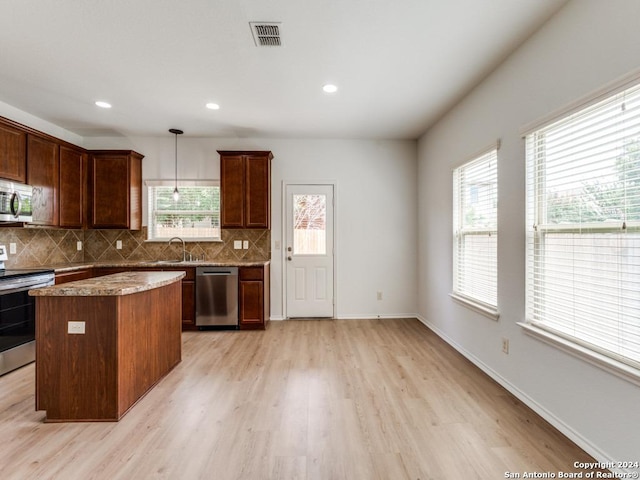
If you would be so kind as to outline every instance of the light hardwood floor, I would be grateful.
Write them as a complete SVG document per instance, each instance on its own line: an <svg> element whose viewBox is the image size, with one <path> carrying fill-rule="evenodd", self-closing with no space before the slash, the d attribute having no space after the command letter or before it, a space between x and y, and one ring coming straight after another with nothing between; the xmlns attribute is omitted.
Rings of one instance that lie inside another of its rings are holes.
<svg viewBox="0 0 640 480"><path fill-rule="evenodd" d="M267 331L241 332L183 332L183 361L117 423L43 424L44 413L34 411L34 364L0 378L0 474L3 479L320 479L324 480L345 479L505 479L505 472L571 472L573 461L594 461L585 453L414 319L394 320L309 320L272 322Z"/></svg>

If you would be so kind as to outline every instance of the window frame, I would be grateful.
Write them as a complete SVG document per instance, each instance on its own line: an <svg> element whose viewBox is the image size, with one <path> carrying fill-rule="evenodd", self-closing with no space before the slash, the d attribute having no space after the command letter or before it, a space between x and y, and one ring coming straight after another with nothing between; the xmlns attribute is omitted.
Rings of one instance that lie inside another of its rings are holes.
<svg viewBox="0 0 640 480"><path fill-rule="evenodd" d="M453 229L452 290L449 296L457 302L493 320L498 320L500 315L498 308L498 264L497 259L498 249L498 153L500 142L485 149L480 154L476 155L470 160L453 169ZM481 235L496 236L495 253L495 265L493 265L493 275L483 279L494 282L495 296L495 302L488 301L460 288L461 279L460 274L463 268L460 264L461 252L465 245L464 238L468 236L478 236ZM495 223L488 228L479 227L463 228L463 219L466 205L462 191L467 184L462 179L466 170L476 167L485 163L489 164L494 163L491 178L495 183L495 194L494 201L496 206Z"/></svg>
<svg viewBox="0 0 640 480"><path fill-rule="evenodd" d="M640 222L624 218L620 221L576 222L559 224L550 222L545 199L547 167L544 162L546 156L544 135L556 125L566 128L571 121L590 114L600 114L599 106L621 101L621 112L625 111L625 94L633 89L636 96L640 85L640 78L636 77L632 82L627 78L605 91L601 91L587 99L573 105L522 132L525 141L527 178L526 275L526 301L524 321L518 323L526 333L544 342L571 354L633 383L640 384L640 361L583 339L586 333L573 335L561 330L558 325L536 312L545 306L533 297L543 295L544 287L535 287L540 282L545 282L545 277L537 270L540 261L544 259L545 243L550 234L577 234L587 236L594 236L606 234L640 233ZM636 124L636 131L628 136L622 125L615 134L624 139L640 137ZM621 320L622 325L634 325L632 316ZM603 140L588 150L591 154L604 144ZM601 130L597 130L588 137L591 141ZM594 251L602 251L604 247L593 246ZM616 261L618 266L622 264L622 257ZM581 146L587 142L583 141L574 145ZM572 251L576 254L580 251L575 247ZM585 153L576 162L589 155ZM604 171L608 167L604 165L600 168ZM571 169L568 163L562 165Z"/></svg>
<svg viewBox="0 0 640 480"><path fill-rule="evenodd" d="M155 228L155 216L156 212L151 204L152 189L156 187L165 187L174 188L177 183L173 180L146 180L145 185L147 189L146 195L147 205L147 234L145 242L167 242L172 237L150 237ZM220 233L219 237L199 237L179 236L186 242L222 242L221 212L222 210L222 199L220 195L219 209L217 213L218 219L218 223L217 228ZM220 189L220 180L178 180L177 185L178 189L185 187L216 187ZM162 213L177 214L202 213L202 211L188 210L163 210Z"/></svg>

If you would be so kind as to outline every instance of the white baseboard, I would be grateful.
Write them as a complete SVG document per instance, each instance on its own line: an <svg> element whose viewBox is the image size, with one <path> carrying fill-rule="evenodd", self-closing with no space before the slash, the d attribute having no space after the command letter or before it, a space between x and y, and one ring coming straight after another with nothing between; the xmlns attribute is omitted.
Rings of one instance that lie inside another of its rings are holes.
<svg viewBox="0 0 640 480"><path fill-rule="evenodd" d="M416 318L416 313L407 313L405 314L359 314L343 315L339 315L334 319L343 320L354 320L387 319L395 319L412 318ZM270 320L278 321L287 320L287 317L281 316L271 316Z"/></svg>
<svg viewBox="0 0 640 480"><path fill-rule="evenodd" d="M537 402L475 356L454 341L444 333L420 315L414 316L428 328L432 331L480 369L553 426L600 463L616 463L613 460L589 440L574 430L542 405Z"/></svg>

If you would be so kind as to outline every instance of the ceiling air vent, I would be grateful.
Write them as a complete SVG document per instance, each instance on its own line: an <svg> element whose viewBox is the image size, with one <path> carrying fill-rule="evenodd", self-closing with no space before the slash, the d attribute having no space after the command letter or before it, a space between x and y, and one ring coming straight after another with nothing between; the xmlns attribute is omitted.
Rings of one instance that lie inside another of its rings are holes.
<svg viewBox="0 0 640 480"><path fill-rule="evenodd" d="M272 22L250 22L252 32L256 46L262 47L263 46L282 46L282 41L280 35L280 23Z"/></svg>

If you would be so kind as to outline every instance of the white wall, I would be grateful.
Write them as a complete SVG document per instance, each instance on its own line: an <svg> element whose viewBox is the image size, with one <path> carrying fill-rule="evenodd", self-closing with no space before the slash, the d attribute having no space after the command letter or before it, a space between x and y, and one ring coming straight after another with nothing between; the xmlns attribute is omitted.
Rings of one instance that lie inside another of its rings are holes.
<svg viewBox="0 0 640 480"><path fill-rule="evenodd" d="M417 162L417 141L401 141L235 138L231 139L193 138L183 136L178 139L179 177L184 179L203 178L219 179L219 158L216 150L223 149L271 150L274 154L272 177L272 277L271 318L282 318L282 250L273 249L276 240L282 244L282 181L331 181L337 183L337 223L336 227L337 257L337 317L342 318L401 316L414 316L417 309ZM85 148L107 148L133 149L145 155L143 162L143 179L174 179L174 137L168 133L162 137L112 138L85 138ZM376 291L383 291L383 301L376 301Z"/></svg>
<svg viewBox="0 0 640 480"><path fill-rule="evenodd" d="M525 173L524 143L520 136L521 127L569 104L640 67L640 2L632 0L572 0L499 68L421 138L419 144L419 311L422 319L467 356L536 409L589 452L601 460L640 460L640 388L524 334L516 322L524 320L525 298ZM449 297L452 279L452 168L464 162L497 139L503 140L499 155L499 321L490 320L456 303ZM510 355L501 353L501 337L510 339Z"/></svg>

